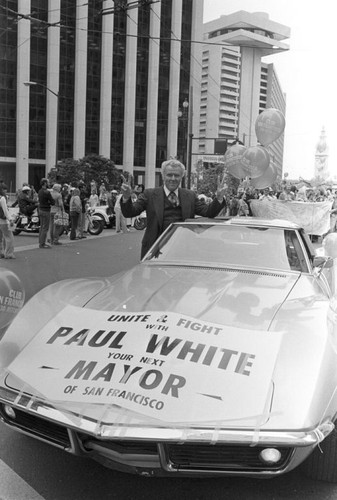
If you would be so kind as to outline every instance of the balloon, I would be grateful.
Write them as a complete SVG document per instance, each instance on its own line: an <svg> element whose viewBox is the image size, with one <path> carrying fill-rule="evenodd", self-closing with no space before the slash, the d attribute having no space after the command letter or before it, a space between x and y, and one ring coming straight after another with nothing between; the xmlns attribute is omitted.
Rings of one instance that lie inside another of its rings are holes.
<svg viewBox="0 0 337 500"><path fill-rule="evenodd" d="M277 171L275 166L271 164L270 164L264 173L259 177L252 179L251 180L251 185L258 189L263 189L269 187L276 181L277 175Z"/></svg>
<svg viewBox="0 0 337 500"><path fill-rule="evenodd" d="M277 109L272 108L268 108L261 113L257 118L255 124L255 129L256 135L258 140L261 145L266 146L270 144L280 137L284 130L285 126L285 119L283 114Z"/></svg>
<svg viewBox="0 0 337 500"><path fill-rule="evenodd" d="M14 318L24 304L25 294L23 286L18 276L11 271L1 267L0 294L0 328L7 326Z"/></svg>
<svg viewBox="0 0 337 500"><path fill-rule="evenodd" d="M229 148L228 148L224 156L225 164L228 169L229 173L236 178L240 179L245 177L247 175L242 167L241 160L243 155L247 148L244 146L239 144L235 144Z"/></svg>
<svg viewBox="0 0 337 500"><path fill-rule="evenodd" d="M265 172L268 167L270 162L270 158L269 154L267 150L261 146L254 146L248 148L244 153L241 160L241 163L246 176L250 177L251 179L259 177Z"/></svg>

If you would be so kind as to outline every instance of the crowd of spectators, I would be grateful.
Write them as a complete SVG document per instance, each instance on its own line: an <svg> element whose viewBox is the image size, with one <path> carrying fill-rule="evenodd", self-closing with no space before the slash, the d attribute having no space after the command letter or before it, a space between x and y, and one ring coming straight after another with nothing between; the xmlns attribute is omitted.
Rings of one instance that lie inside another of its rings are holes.
<svg viewBox="0 0 337 500"><path fill-rule="evenodd" d="M226 212L220 215L235 216L253 216L250 206L251 200L275 200L286 201L309 202L319 202L328 201L333 202L332 209L337 211L337 192L331 188L317 187L309 187L304 185L299 187L284 182L279 190L274 190L271 186L260 190L251 186L244 187L240 187L235 191L228 192L227 197L227 207Z"/></svg>

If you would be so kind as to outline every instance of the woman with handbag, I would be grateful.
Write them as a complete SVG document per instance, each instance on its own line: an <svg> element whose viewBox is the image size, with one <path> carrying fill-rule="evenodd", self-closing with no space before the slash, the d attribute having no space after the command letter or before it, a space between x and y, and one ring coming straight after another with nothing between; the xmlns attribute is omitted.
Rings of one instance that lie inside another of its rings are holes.
<svg viewBox="0 0 337 500"><path fill-rule="evenodd" d="M62 224L56 223L56 219L62 217L62 213L64 212L63 199L62 200L61 190L62 186L59 184L54 184L52 188L51 194L55 202L55 204L51 207L50 228L50 239L52 245L60 245L62 244L59 240L60 233L63 226Z"/></svg>

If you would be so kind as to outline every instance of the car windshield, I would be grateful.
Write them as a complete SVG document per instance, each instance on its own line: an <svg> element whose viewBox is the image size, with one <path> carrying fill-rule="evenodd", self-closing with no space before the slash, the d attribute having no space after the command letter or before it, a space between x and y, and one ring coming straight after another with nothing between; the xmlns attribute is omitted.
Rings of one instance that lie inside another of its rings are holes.
<svg viewBox="0 0 337 500"><path fill-rule="evenodd" d="M242 225L238 226L227 224L183 224L173 225L170 229L154 246L146 259L150 261L197 265L218 265L265 268L276 269L286 271L308 272L308 266L301 246L296 231L282 228L255 227Z"/></svg>

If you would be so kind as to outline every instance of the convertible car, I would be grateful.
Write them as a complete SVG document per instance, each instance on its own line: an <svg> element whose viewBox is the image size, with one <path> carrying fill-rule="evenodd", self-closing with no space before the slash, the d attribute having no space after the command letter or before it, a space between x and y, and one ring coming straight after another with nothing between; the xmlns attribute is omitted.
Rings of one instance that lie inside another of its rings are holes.
<svg viewBox="0 0 337 500"><path fill-rule="evenodd" d="M299 226L283 221L248 218L197 219L171 225L157 241L140 263L126 272L107 278L65 280L46 287L27 302L10 323L0 343L0 416L3 422L16 430L77 455L93 459L112 469L144 475L227 476L274 477L299 467L313 479L337 482L336 412L337 408L337 301L334 259L325 255L316 255L309 238Z"/></svg>

